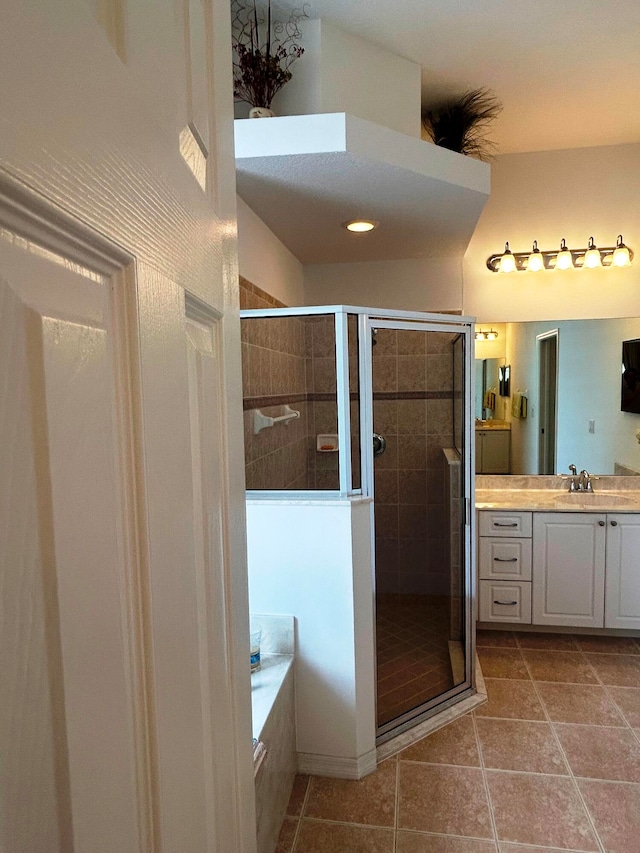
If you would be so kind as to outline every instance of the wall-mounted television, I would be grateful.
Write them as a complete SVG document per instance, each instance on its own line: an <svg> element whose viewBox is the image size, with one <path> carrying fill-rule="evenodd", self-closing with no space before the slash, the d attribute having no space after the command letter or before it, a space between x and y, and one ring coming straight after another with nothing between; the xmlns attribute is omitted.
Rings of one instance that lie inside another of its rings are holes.
<svg viewBox="0 0 640 853"><path fill-rule="evenodd" d="M621 397L621 408L622 412L640 413L640 338L622 342L622 374Z"/></svg>

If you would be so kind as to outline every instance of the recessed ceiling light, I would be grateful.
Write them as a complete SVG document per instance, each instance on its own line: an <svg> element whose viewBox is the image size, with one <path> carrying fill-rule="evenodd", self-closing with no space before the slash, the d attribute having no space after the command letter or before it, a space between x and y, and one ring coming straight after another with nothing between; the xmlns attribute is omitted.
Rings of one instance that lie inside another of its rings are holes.
<svg viewBox="0 0 640 853"><path fill-rule="evenodd" d="M355 233L365 233L373 230L380 224L374 220L355 219L343 222L342 225L348 230Z"/></svg>

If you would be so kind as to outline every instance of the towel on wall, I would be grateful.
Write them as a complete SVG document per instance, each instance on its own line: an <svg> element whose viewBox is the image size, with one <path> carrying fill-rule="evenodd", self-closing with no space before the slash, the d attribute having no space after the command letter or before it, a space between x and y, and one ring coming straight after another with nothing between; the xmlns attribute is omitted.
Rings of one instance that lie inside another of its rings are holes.
<svg viewBox="0 0 640 853"><path fill-rule="evenodd" d="M518 419L527 417L527 397L523 394L517 393L513 395L512 402L512 416Z"/></svg>
<svg viewBox="0 0 640 853"><path fill-rule="evenodd" d="M484 403L484 407L491 410L495 410L496 402L496 396L495 392L491 390L487 390L485 394Z"/></svg>

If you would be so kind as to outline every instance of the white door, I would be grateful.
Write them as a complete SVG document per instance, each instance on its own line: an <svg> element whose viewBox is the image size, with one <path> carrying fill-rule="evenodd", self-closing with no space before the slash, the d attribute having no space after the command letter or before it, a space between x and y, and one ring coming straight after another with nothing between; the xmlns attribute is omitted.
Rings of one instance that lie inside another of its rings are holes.
<svg viewBox="0 0 640 853"><path fill-rule="evenodd" d="M604 627L604 583L606 524L604 515L587 513L534 513L532 547L533 559L532 624L595 627Z"/></svg>
<svg viewBox="0 0 640 853"><path fill-rule="evenodd" d="M235 257L231 95L228 66L229 8L222 0L188 0L160 5L134 0L27 0L4 8L0 36L0 612L0 849L9 853L250 852L255 847L244 537L239 351Z"/></svg>
<svg viewBox="0 0 640 853"><path fill-rule="evenodd" d="M609 514L607 518L606 571L606 592L605 627L612 628L640 629L640 515L630 514Z"/></svg>

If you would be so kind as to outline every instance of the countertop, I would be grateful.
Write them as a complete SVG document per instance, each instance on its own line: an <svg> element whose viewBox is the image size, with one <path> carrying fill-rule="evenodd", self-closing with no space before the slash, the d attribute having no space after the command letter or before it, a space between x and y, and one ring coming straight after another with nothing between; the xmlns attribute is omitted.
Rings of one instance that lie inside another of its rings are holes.
<svg viewBox="0 0 640 853"><path fill-rule="evenodd" d="M523 489L495 489L477 488L476 493L476 510L489 510L493 509L526 511L595 512L603 513L607 512L626 513L640 512L640 490L598 491L591 493L581 492L571 493L567 490L521 488Z"/></svg>

